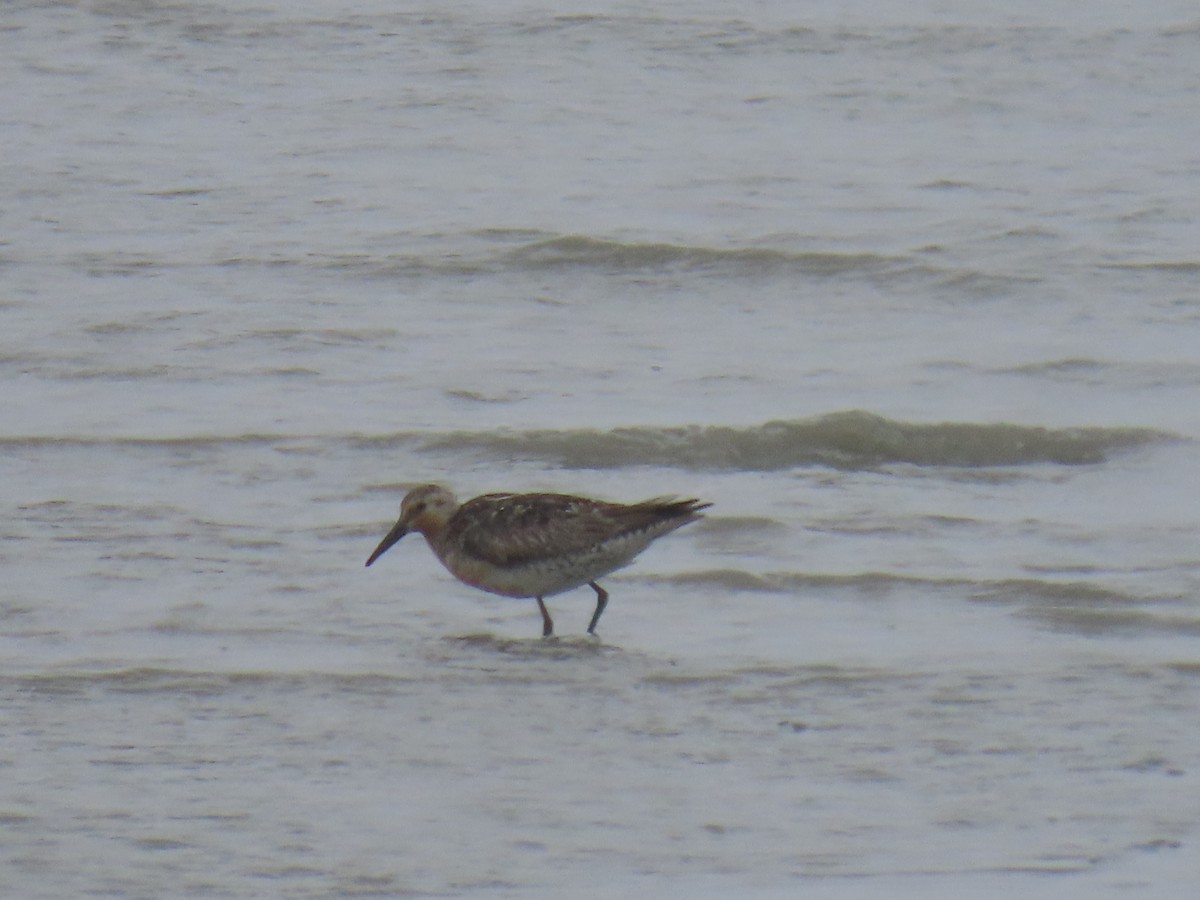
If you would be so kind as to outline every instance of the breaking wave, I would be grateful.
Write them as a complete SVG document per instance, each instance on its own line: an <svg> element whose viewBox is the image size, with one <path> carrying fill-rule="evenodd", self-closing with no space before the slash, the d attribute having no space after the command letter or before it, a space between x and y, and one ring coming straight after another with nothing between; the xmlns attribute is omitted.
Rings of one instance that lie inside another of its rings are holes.
<svg viewBox="0 0 1200 900"><path fill-rule="evenodd" d="M1050 629L1089 636L1129 634L1151 634L1194 637L1200 635L1200 618L1190 597L1182 595L1141 595L1100 583L1084 581L1062 581L1021 578L986 580L950 577L930 577L874 571L845 574L790 572L753 573L733 567L659 576L631 576L645 581L734 593L798 594L814 598L833 593L848 593L862 599L882 598L894 595L940 595L1012 608L1014 614Z"/></svg>
<svg viewBox="0 0 1200 900"><path fill-rule="evenodd" d="M1015 282L1030 282L1031 276L1014 276L946 266L933 262L929 254L891 254L796 247L793 240L781 239L781 245L728 246L614 239L608 237L523 230L492 230L469 234L475 240L435 241L418 252L376 253L308 253L285 258L230 257L220 262L225 267L278 269L300 267L381 279L479 275L504 272L699 273L708 276L740 278L858 278L896 282L913 280L928 287L942 285L985 295L1007 290ZM120 265L119 272L138 272L163 265L135 259Z"/></svg>
<svg viewBox="0 0 1200 900"><path fill-rule="evenodd" d="M728 270L735 274L772 273L791 271L811 275L837 275L847 273L875 272L887 268L908 264L904 260L870 253L846 253L811 251L791 251L774 248L722 248L680 245L660 242L624 242L581 235L567 235L529 243L509 252L508 261L526 268L598 268L624 270L675 268Z"/></svg>
<svg viewBox="0 0 1200 900"><path fill-rule="evenodd" d="M376 434L308 434L260 433L150 437L116 436L110 437L39 435L0 437L0 448L14 449L45 446L82 450L99 447L180 452L218 450L229 445L258 446L289 453L319 454L336 445L370 449L406 447L419 452L475 454L490 459L534 461L569 469L610 469L637 466L661 466L697 471L774 471L803 466L824 466L846 470L871 469L900 464L928 467L984 468L1051 464L1075 466L1102 463L1120 452L1182 439L1177 435L1142 427L1088 427L1050 428L1007 423L914 423L894 420L864 411L846 411L804 419L778 420L751 426L698 425L617 427L609 430L583 429L498 430L438 432L413 431Z"/></svg>
<svg viewBox="0 0 1200 900"><path fill-rule="evenodd" d="M849 469L874 468L890 464L961 467L1015 466L1037 464L1083 465L1103 462L1116 452L1172 439L1171 435L1145 428L1111 427L1048 428L1004 423L988 424L962 423L921 424L898 421L862 411L847 411L806 419L773 421L757 426L626 427L609 430L562 430L458 432L426 439L421 448L430 451L458 450L517 459L541 460L566 468L613 468L653 464L695 470L777 470L812 464Z"/></svg>

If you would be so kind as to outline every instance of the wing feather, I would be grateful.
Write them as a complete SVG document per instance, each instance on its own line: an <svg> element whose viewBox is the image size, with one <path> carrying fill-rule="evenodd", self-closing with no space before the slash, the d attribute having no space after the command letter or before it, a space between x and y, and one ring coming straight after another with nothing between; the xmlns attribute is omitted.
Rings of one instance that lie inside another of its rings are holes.
<svg viewBox="0 0 1200 900"><path fill-rule="evenodd" d="M515 567L586 553L605 541L640 532L663 534L700 517L699 511L710 506L695 500L679 500L663 497L629 505L604 502L562 494L490 494L478 497L463 504L448 525L445 541L457 544L472 556L496 566Z"/></svg>

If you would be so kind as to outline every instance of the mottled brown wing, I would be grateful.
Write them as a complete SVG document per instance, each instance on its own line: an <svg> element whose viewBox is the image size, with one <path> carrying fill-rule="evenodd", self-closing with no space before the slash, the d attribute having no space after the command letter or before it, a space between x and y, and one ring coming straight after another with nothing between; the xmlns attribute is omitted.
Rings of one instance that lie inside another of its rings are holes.
<svg viewBox="0 0 1200 900"><path fill-rule="evenodd" d="M447 542L458 542L469 554L498 566L514 567L584 552L602 542L626 533L651 529L664 532L699 517L698 511L708 506L693 500L679 501L661 498L630 505L614 504L561 494L489 494L464 503L448 525Z"/></svg>

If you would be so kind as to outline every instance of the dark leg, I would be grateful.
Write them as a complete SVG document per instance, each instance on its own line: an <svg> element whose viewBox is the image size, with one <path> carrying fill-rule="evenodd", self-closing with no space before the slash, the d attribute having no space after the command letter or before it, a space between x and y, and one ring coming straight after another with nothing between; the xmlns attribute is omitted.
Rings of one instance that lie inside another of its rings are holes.
<svg viewBox="0 0 1200 900"><path fill-rule="evenodd" d="M551 618L541 597L536 597L543 619L543 637L553 636L553 623Z"/></svg>
<svg viewBox="0 0 1200 900"><path fill-rule="evenodd" d="M608 593L595 582L593 581L588 584L597 592L597 605L593 616L587 630L589 634L595 634L595 628L601 615L605 609L608 599Z"/></svg>

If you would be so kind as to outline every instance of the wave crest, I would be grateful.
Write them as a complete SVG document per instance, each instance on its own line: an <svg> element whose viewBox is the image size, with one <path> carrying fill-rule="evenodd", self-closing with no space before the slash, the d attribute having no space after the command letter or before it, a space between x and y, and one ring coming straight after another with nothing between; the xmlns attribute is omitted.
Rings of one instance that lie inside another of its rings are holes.
<svg viewBox="0 0 1200 900"><path fill-rule="evenodd" d="M816 251L798 252L772 248L725 248L681 245L658 242L624 242L581 235L567 235L533 242L513 250L507 255L510 261L526 268L598 268L624 270L675 268L728 270L739 275L756 272L767 273L794 271L810 275L834 275L859 272L872 272L904 262L893 258L869 253L845 253Z"/></svg>
<svg viewBox="0 0 1200 900"><path fill-rule="evenodd" d="M846 411L808 419L772 421L756 426L627 427L610 430L542 430L519 432L458 432L432 438L423 444L423 450L468 450L510 458L543 460L562 467L601 469L653 464L695 470L777 470L800 466L821 465L844 469L860 469L905 463L921 466L988 467L1040 464L1081 465L1100 463L1120 451L1170 439L1171 435L1145 428L1111 427L1050 428L1012 424L941 423L935 424L901 422L863 411Z"/></svg>

